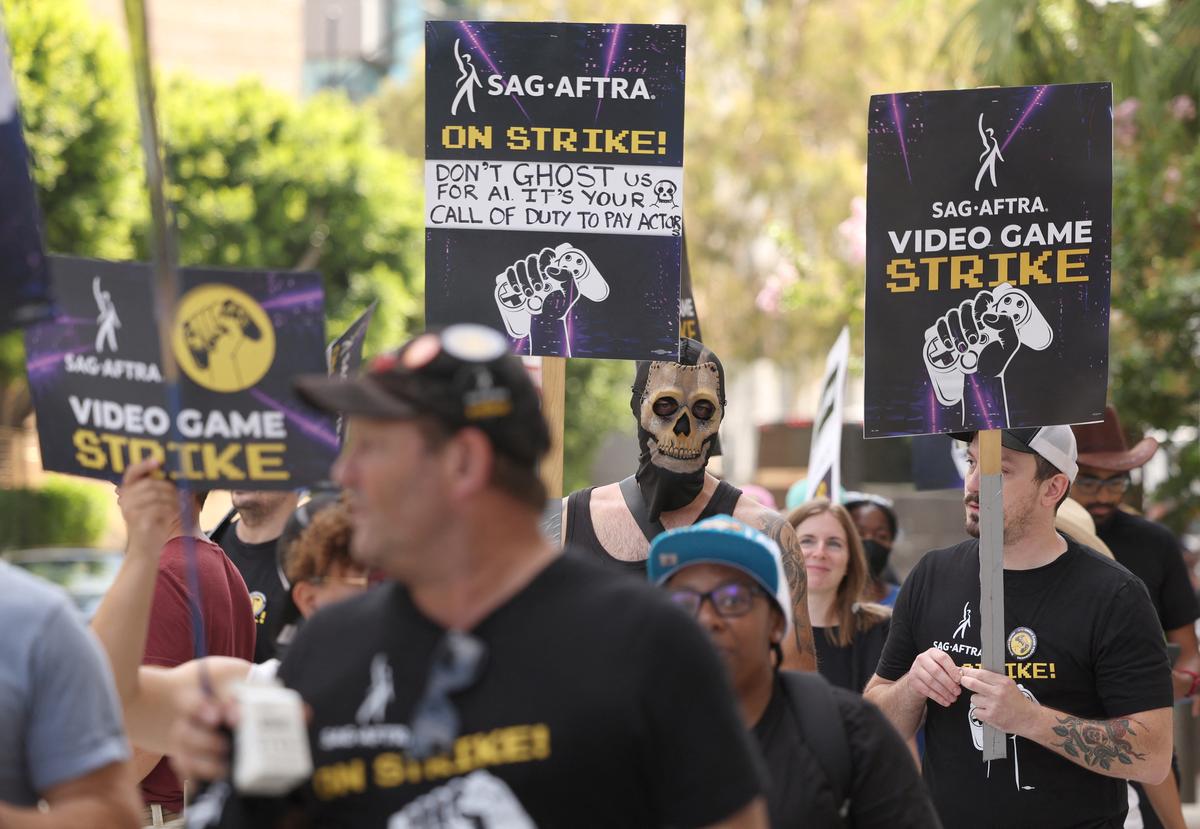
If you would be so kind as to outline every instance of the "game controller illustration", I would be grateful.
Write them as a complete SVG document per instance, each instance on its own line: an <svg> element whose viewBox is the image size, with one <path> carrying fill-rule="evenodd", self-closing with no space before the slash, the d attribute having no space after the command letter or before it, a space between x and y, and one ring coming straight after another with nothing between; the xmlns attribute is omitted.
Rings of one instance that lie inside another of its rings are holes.
<svg viewBox="0 0 1200 829"><path fill-rule="evenodd" d="M494 298L508 334L518 339L530 336L534 318L546 315L556 320L563 320L582 296L593 302L602 302L608 297L610 289L608 283L585 252L566 242L553 248L546 247L515 262L495 277ZM578 294L568 301L567 280L572 281Z"/></svg>
<svg viewBox="0 0 1200 829"><path fill-rule="evenodd" d="M1006 283L991 290L983 290L948 311L924 332L923 359L938 400L944 406L962 404L966 376L977 373L1003 381L1009 364L1021 346L1037 351L1045 350L1053 341L1053 330L1025 291Z"/></svg>
<svg viewBox="0 0 1200 829"><path fill-rule="evenodd" d="M197 366L202 369L208 369L210 357L223 338L233 336L254 341L261 340L262 331L246 309L233 299L227 299L220 303L207 306L183 322L183 333L190 353Z"/></svg>

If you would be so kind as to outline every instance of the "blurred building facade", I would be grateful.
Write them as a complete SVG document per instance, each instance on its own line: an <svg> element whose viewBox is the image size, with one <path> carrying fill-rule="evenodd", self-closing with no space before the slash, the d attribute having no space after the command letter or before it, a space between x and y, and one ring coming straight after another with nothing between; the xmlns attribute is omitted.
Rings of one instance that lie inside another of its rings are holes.
<svg viewBox="0 0 1200 829"><path fill-rule="evenodd" d="M368 97L388 78L403 80L424 43L424 20L469 18L477 4L464 0L205 0L147 0L153 55L157 67L168 72L185 71L207 81L229 82L248 76L259 78L265 85L297 99L325 88L343 89L355 101ZM98 18L112 25L122 40L126 39L123 0L86 0Z"/></svg>
<svg viewBox="0 0 1200 829"><path fill-rule="evenodd" d="M147 5L153 57L156 67L165 72L183 71L205 80L216 82L231 82L247 76L257 77L267 86L294 97L301 95L304 58L304 0L160 0L148 0ZM97 17L111 24L123 42L127 39L123 0L86 0Z"/></svg>

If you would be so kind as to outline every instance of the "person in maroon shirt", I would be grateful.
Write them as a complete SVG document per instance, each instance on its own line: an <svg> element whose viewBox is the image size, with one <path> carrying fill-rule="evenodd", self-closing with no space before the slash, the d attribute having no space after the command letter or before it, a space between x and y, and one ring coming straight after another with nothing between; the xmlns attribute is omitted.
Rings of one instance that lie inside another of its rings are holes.
<svg viewBox="0 0 1200 829"><path fill-rule="evenodd" d="M167 540L160 553L143 664L173 668L199 656L216 655L252 660L255 652L256 630L250 598L243 578L224 552L197 528L197 518L207 493L195 492L189 502L193 512L188 523L193 528L190 536L185 534L183 516L178 516L166 530ZM135 769L141 780L141 791L146 807L146 825L158 825L182 812L184 799L182 784L170 767L166 757L135 749ZM198 602L203 630L204 653L197 653L193 635L191 598ZM189 597L188 555L194 556L200 595Z"/></svg>

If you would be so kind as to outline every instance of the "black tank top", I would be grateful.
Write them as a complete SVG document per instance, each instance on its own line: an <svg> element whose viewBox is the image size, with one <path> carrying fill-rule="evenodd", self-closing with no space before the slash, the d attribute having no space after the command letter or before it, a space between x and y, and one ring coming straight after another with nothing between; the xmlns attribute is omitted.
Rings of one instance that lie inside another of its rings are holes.
<svg viewBox="0 0 1200 829"><path fill-rule="evenodd" d="M646 579L646 559L631 561L615 558L602 546L595 532L590 509L591 496L595 486L569 494L567 501L565 547L578 550L607 566L635 575L642 579ZM739 489L721 480L708 503L697 518L696 522L721 514L732 515L742 493Z"/></svg>

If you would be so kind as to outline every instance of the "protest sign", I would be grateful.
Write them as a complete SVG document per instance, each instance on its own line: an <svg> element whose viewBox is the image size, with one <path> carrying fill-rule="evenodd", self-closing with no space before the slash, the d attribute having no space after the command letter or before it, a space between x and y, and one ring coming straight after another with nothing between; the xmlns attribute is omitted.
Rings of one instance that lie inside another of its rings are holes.
<svg viewBox="0 0 1200 829"><path fill-rule="evenodd" d="M873 95L869 113L867 227L865 437L995 429L1101 420L1106 396L1111 235L1111 84L1098 83Z"/></svg>
<svg viewBox="0 0 1200 829"><path fill-rule="evenodd" d="M373 301L370 306L352 323L342 335L330 343L326 351L326 361L330 375L345 379L356 375L361 365L365 340L377 303ZM336 419L336 430L340 444L345 441L345 425L343 416L338 415Z"/></svg>
<svg viewBox="0 0 1200 829"><path fill-rule="evenodd" d="M686 337L702 342L703 340L693 290L685 235L683 244L680 293L680 337Z"/></svg>
<svg viewBox="0 0 1200 829"><path fill-rule="evenodd" d="M953 439L947 434L913 436L911 448L911 478L917 491L954 489L961 490L966 476L967 454L967 443Z"/></svg>
<svg viewBox="0 0 1200 829"><path fill-rule="evenodd" d="M836 503L841 500L841 455L843 424L843 408L846 370L849 357L849 329L844 327L827 356L825 371L821 384L821 393L812 429L812 439L807 477L807 490L805 501L825 497Z"/></svg>
<svg viewBox="0 0 1200 829"><path fill-rule="evenodd" d="M46 319L52 314L48 268L42 245L40 217L29 167L29 155L24 139L16 91L11 73L6 34L0 29L0 190L4 195L4 206L0 213L0 331Z"/></svg>
<svg viewBox="0 0 1200 829"><path fill-rule="evenodd" d="M518 353L543 356L654 359L677 356L681 249L684 64L685 35L682 26L540 23L430 22L426 25L426 318L429 325L474 321L506 332Z"/></svg>
<svg viewBox="0 0 1200 829"><path fill-rule="evenodd" d="M294 375L325 371L323 293L319 274L182 269L182 290L171 327L170 349L181 371L177 399L172 400L163 379L149 265L52 256L51 275L60 310L56 318L26 331L27 370L36 411L44 469L118 482L128 465L149 457L164 458L169 476L200 488L291 489L325 479L339 446L331 420L300 403L290 389Z"/></svg>

